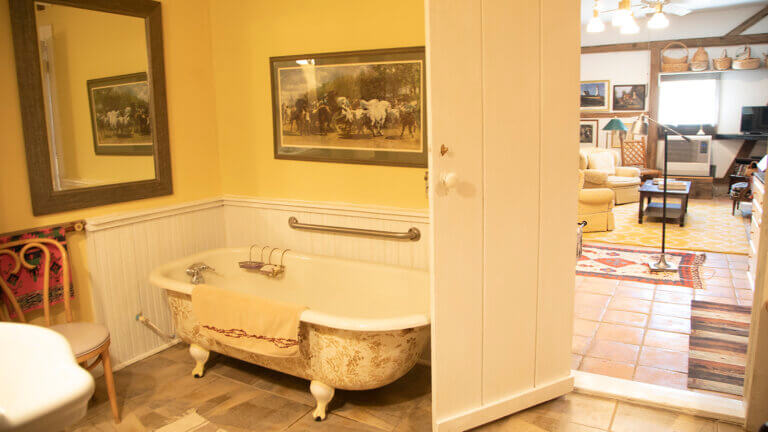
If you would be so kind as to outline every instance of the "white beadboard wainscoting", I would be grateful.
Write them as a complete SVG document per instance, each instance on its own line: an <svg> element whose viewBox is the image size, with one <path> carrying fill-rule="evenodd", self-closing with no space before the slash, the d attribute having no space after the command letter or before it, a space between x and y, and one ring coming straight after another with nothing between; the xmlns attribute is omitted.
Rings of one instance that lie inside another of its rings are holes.
<svg viewBox="0 0 768 432"><path fill-rule="evenodd" d="M263 200L239 197L225 197L223 201L227 247L240 247L255 244L291 249L308 253L403 266L410 268L427 269L429 261L429 217L426 211L309 202L303 201ZM406 232L413 226L421 231L420 241L409 241L297 230L288 226L288 220L292 215L302 223L359 228L387 231Z"/></svg>
<svg viewBox="0 0 768 432"><path fill-rule="evenodd" d="M224 247L224 224L221 200L215 199L144 211L86 219L88 257L95 319L109 328L111 337L110 351L116 370L140 359L170 343L136 320L136 314L140 312L165 331L173 333L172 319L165 296L165 292L150 285L148 275L156 267L166 262L209 249Z"/></svg>
<svg viewBox="0 0 768 432"><path fill-rule="evenodd" d="M116 370L124 367L166 347L173 342L164 339L136 320L136 314L140 312L166 332L173 333L173 324L164 291L149 285L148 275L157 266L182 257L214 248L247 246L254 243L304 252L423 269L427 269L429 261L429 217L427 211L288 200L271 200L226 196L155 209L86 219L88 255L95 319L109 327L112 340L110 350ZM292 216L304 223L319 224L392 231L406 231L413 226L421 231L420 241L392 240L298 230L289 227L287 219Z"/></svg>

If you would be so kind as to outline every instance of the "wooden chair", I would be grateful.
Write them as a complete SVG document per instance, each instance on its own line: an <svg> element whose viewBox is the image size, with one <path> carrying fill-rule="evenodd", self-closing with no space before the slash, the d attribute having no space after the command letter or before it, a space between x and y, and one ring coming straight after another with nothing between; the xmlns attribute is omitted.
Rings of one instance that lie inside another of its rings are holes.
<svg viewBox="0 0 768 432"><path fill-rule="evenodd" d="M662 174L660 170L648 168L646 158L646 138L642 136L637 139L627 140L622 141L621 152L622 166L631 166L639 168L641 172L640 174L643 181L647 180L649 178L658 177Z"/></svg>
<svg viewBox="0 0 768 432"><path fill-rule="evenodd" d="M730 186L729 191L729 196L732 201L732 216L735 215L735 210L740 208L740 202L752 202L752 195L749 181L745 182L740 182L734 183Z"/></svg>
<svg viewBox="0 0 768 432"><path fill-rule="evenodd" d="M15 262L10 274L17 274L22 266L29 270L33 269L37 266L26 261L25 254L31 249L36 248L40 250L44 258L41 263L43 267L43 307L46 326L64 336L69 342L77 362L87 370L93 369L100 361L103 365L104 373L108 395L112 412L116 423L120 422L111 363L109 355L110 335L108 329L101 324L82 322L73 322L69 296L70 282L70 271L68 257L65 249L62 244L55 240L43 238L32 238L0 244L0 255L8 255ZM51 325L50 299L50 271L51 257L50 252L46 244L52 245L58 249L61 255L64 293L62 293L65 312L66 324ZM19 322L26 323L26 318L17 300L3 278L0 278L0 287L3 293L9 300ZM0 309L0 319L11 320L7 308L4 303ZM18 253L11 248L22 246Z"/></svg>

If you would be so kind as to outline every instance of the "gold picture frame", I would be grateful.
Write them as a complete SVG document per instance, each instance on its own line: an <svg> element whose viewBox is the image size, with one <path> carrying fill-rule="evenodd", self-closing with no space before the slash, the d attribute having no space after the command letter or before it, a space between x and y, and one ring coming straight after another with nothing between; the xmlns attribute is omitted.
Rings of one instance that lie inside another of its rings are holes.
<svg viewBox="0 0 768 432"><path fill-rule="evenodd" d="M593 81L580 81L580 107L581 111L610 111L611 93L610 80L595 80Z"/></svg>
<svg viewBox="0 0 768 432"><path fill-rule="evenodd" d="M274 157L278 159L416 167L427 167L426 86L424 47L402 48L271 57Z"/></svg>

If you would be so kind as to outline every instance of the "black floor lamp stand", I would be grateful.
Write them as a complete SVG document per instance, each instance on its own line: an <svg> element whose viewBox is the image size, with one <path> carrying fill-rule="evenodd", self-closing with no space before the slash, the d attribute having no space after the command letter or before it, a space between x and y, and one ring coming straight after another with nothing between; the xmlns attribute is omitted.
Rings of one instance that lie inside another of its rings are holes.
<svg viewBox="0 0 768 432"><path fill-rule="evenodd" d="M675 272L679 270L677 264L667 262L666 257L665 243L666 239L667 190L668 146L669 142L667 132L664 135L664 153L663 176L663 196L662 219L662 232L661 253L657 261L652 261L648 262L649 268L651 272ZM668 127L645 115L641 114L633 124L631 130L633 134L642 135L647 135L648 123L643 120L646 118L658 125L666 131L671 132L681 137L688 142L692 142L692 140L673 129Z"/></svg>

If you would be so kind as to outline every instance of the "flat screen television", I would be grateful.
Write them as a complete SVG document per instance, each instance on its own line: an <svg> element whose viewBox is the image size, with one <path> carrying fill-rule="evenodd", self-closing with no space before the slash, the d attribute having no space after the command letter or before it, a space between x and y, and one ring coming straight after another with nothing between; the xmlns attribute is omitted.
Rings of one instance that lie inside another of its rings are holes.
<svg viewBox="0 0 768 432"><path fill-rule="evenodd" d="M741 132L745 134L768 134L768 106L747 106L742 107L741 122Z"/></svg>

